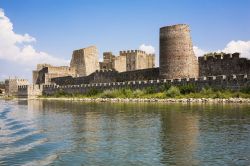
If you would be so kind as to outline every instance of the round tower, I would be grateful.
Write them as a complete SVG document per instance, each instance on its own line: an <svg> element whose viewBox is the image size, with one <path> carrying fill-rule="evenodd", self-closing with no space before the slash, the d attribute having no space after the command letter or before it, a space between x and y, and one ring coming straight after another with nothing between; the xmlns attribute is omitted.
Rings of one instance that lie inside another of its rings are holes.
<svg viewBox="0 0 250 166"><path fill-rule="evenodd" d="M160 77L163 78L169 79L182 78L187 78L198 77L198 62L197 58L194 53L193 48L190 32L189 26L185 24L177 24L179 25L168 26L160 28L160 65L159 63L160 71Z"/></svg>

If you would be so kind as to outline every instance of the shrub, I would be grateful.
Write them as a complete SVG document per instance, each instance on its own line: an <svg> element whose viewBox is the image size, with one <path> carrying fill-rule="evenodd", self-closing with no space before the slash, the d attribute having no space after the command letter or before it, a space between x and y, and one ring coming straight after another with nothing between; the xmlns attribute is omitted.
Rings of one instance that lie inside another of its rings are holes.
<svg viewBox="0 0 250 166"><path fill-rule="evenodd" d="M153 98L163 99L166 98L166 94L163 92L157 92L159 93L155 93L153 96Z"/></svg>
<svg viewBox="0 0 250 166"><path fill-rule="evenodd" d="M181 94L186 94L195 93L196 91L196 86L193 84L187 84L185 85L179 86L179 87Z"/></svg>
<svg viewBox="0 0 250 166"><path fill-rule="evenodd" d="M136 90L131 93L133 93L133 97L138 98L143 96L144 94L144 92L142 90L138 89L136 89Z"/></svg>
<svg viewBox="0 0 250 166"><path fill-rule="evenodd" d="M129 98L133 96L133 93L131 89L126 89L128 88L124 89L126 88L119 90L119 94L118 97L125 97Z"/></svg>
<svg viewBox="0 0 250 166"><path fill-rule="evenodd" d="M240 92L248 94L250 94L250 85L241 89L240 88Z"/></svg>
<svg viewBox="0 0 250 166"><path fill-rule="evenodd" d="M100 97L105 98L115 98L116 96L114 91L112 90L106 90L101 93Z"/></svg>
<svg viewBox="0 0 250 166"><path fill-rule="evenodd" d="M180 91L178 87L174 86L171 86L166 92L166 96L171 97L176 97L180 95Z"/></svg>
<svg viewBox="0 0 250 166"><path fill-rule="evenodd" d="M88 96L94 96L100 93L100 91L94 88L90 89L86 94Z"/></svg>
<svg viewBox="0 0 250 166"><path fill-rule="evenodd" d="M171 86L170 84L166 83L164 84L159 87L160 92L163 92L168 90Z"/></svg>
<svg viewBox="0 0 250 166"><path fill-rule="evenodd" d="M213 94L214 93L212 89L213 88L202 88L201 92L199 93L206 95Z"/></svg>
<svg viewBox="0 0 250 166"><path fill-rule="evenodd" d="M55 93L55 97L64 97L71 96L73 94L69 94L62 90L59 90L59 91Z"/></svg>
<svg viewBox="0 0 250 166"><path fill-rule="evenodd" d="M156 87L152 86L148 87L145 88L145 93L148 94L152 94L157 92L157 91Z"/></svg>

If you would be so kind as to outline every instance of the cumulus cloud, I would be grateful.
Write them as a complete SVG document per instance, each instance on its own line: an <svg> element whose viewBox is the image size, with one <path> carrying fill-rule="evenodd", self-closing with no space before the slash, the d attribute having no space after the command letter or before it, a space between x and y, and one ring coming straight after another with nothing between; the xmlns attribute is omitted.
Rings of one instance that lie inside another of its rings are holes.
<svg viewBox="0 0 250 166"><path fill-rule="evenodd" d="M193 46L193 48L194 52L197 57L202 56L207 53L206 51L201 49L196 46Z"/></svg>
<svg viewBox="0 0 250 166"><path fill-rule="evenodd" d="M35 64L42 63L50 63L54 65L64 65L68 64L68 61L63 59L58 58L49 54L45 52L37 51L32 45L36 40L36 39L28 34L19 34L15 33L13 29L13 25L9 18L5 15L4 11L0 7L0 59L8 60L9 61L20 64L24 64L27 66L33 67L37 65Z"/></svg>
<svg viewBox="0 0 250 166"><path fill-rule="evenodd" d="M237 52L241 53L241 56L244 57L250 58L250 41L242 41L240 40L236 41L232 40L234 41L229 42L223 50L218 50L218 52L222 52L231 53Z"/></svg>
<svg viewBox="0 0 250 166"><path fill-rule="evenodd" d="M250 41L240 41L242 40L235 41L233 40L229 42L225 47L225 48L215 51L208 51L211 52L218 52L233 53L237 52L241 53L241 57L245 57L250 59ZM193 47L196 57L197 56L202 56L207 53L209 52L207 51L202 49L196 46Z"/></svg>
<svg viewBox="0 0 250 166"><path fill-rule="evenodd" d="M139 46L139 50L145 51L146 53L150 54L154 54L155 52L155 48L153 46L149 45L148 45L143 44Z"/></svg>

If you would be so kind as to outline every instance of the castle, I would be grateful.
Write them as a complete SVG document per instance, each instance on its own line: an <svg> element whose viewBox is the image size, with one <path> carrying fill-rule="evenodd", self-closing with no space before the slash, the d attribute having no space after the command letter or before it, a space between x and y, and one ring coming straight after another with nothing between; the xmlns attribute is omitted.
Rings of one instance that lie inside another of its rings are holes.
<svg viewBox="0 0 250 166"><path fill-rule="evenodd" d="M29 96L29 94L52 94L60 90L70 93L84 93L93 88L100 89L121 88L125 87L136 88L141 88L149 86L158 86L167 83L176 85L192 83L197 85L197 87L212 86L222 88L238 89L249 85L250 64L250 60L245 58L241 58L239 53L230 54L220 53L209 54L198 58L194 54L192 41L189 26L185 24L179 24L160 28L159 40L160 44L159 67L155 67L155 54L148 54L143 51L139 50L120 51L120 55L116 56L111 52L104 52L103 57L103 62L98 62L98 52L96 46L91 46L86 48L73 51L70 67L55 67L47 65L38 65L37 70L33 72L33 83L38 85L28 86L19 86L19 92L20 96Z"/></svg>
<svg viewBox="0 0 250 166"><path fill-rule="evenodd" d="M93 73L101 71L111 71L117 73L128 71L133 71L142 69L155 68L155 54L147 54L145 51L137 50L120 51L120 55L118 56L113 55L112 52L103 52L103 62L98 62L98 49L94 46L89 47L73 51L72 58L70 63L70 67L66 66L54 66L47 64L38 64L37 69L33 71L33 84L48 84L55 83L52 81L58 78L64 78L64 77L68 78L69 76L76 79L82 77L86 78L92 75Z"/></svg>

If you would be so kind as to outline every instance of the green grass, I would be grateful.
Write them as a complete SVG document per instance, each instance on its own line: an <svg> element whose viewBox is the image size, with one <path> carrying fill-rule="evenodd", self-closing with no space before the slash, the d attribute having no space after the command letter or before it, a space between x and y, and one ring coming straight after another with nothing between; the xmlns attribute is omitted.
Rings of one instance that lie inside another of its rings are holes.
<svg viewBox="0 0 250 166"><path fill-rule="evenodd" d="M184 85L180 86L169 86L168 84L158 87L149 87L142 89L130 90L132 89L127 88L117 89L113 89L101 91L93 88L89 90L88 93L82 94L73 94L65 93L64 91L60 91L55 94L52 96L41 96L44 97L56 97L77 98L156 98L160 99L169 98L226 98L224 99L231 98L250 98L250 88L248 87L244 88L239 91L235 91L224 89L214 89L210 87L203 88L202 90L198 90L198 89L195 85L191 84Z"/></svg>

